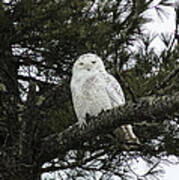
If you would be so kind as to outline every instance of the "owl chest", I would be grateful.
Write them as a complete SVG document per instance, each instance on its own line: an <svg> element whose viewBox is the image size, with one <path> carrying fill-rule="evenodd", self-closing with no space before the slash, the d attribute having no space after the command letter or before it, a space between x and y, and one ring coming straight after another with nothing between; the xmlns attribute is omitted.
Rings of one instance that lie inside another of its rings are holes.
<svg viewBox="0 0 179 180"><path fill-rule="evenodd" d="M81 82L80 90L81 90L82 95L88 99L89 98L98 98L98 97L102 92L103 94L105 89L104 87L104 83L102 83L102 82L98 77L92 76L94 77L87 78L85 81Z"/></svg>
<svg viewBox="0 0 179 180"><path fill-rule="evenodd" d="M81 82L80 90L80 94L79 99L85 107L84 109L91 115L96 115L102 111L103 110L109 109L111 108L111 104L108 96L105 89L105 85L103 81L102 80L97 78L98 77L90 77L92 78L88 79L82 83Z"/></svg>

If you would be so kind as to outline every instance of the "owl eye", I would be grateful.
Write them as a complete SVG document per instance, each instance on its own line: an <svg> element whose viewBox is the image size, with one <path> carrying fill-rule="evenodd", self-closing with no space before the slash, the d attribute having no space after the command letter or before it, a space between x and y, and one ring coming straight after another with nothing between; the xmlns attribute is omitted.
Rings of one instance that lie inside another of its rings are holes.
<svg viewBox="0 0 179 180"><path fill-rule="evenodd" d="M93 64L97 63L95 62L97 61L92 61Z"/></svg>
<svg viewBox="0 0 179 180"><path fill-rule="evenodd" d="M81 66L85 63L80 62L79 65Z"/></svg>

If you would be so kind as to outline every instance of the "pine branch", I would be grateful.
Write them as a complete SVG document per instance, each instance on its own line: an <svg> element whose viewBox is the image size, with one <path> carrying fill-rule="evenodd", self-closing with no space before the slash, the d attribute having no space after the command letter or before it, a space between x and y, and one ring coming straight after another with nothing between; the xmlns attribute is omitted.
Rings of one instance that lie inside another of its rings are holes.
<svg viewBox="0 0 179 180"><path fill-rule="evenodd" d="M90 140L95 139L96 136L103 134L109 133L118 127L125 124L132 124L137 122L141 122L145 121L150 122L158 121L163 122L167 118L177 112L179 108L179 93L174 93L173 95L163 96L157 98L153 96L148 97L139 99L138 103L129 102L126 106L114 109L109 111L103 112L97 117L91 119L94 121L90 121L88 125L85 129L81 129L75 124L64 131L58 134L54 134L43 139L41 143L41 149L43 150L41 159L45 162L49 160L53 159L57 157L63 157L69 150L76 149L80 149L83 142Z"/></svg>
<svg viewBox="0 0 179 180"><path fill-rule="evenodd" d="M179 66L177 66L169 75L165 77L165 79L160 83L162 84L157 85L155 88L150 91L149 91L147 95L149 95L149 96L155 93L166 86L167 86L168 82L170 82L171 79L176 76L179 72Z"/></svg>

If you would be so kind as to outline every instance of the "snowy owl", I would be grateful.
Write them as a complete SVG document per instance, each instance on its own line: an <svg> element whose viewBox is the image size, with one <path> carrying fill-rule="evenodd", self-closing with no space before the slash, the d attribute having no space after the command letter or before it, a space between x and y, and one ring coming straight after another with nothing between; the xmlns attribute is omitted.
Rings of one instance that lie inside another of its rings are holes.
<svg viewBox="0 0 179 180"><path fill-rule="evenodd" d="M72 73L71 85L72 99L76 115L78 119L79 126L82 128L86 126L87 124L85 119L87 114L91 116L97 116L100 112L111 109L115 107L122 106L125 104L125 97L120 85L116 79L110 74L106 71L103 62L100 57L95 54L88 53L80 56L76 61L73 66ZM132 142L138 142L137 138L133 132L131 125L126 125L119 128L118 127L116 132L118 131L120 135L126 140L132 140Z"/></svg>

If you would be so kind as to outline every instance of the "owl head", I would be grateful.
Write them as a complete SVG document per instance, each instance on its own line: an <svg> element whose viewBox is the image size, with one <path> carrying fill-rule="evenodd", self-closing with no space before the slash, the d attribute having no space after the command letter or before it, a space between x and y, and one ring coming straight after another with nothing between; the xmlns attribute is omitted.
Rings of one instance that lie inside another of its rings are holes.
<svg viewBox="0 0 179 180"><path fill-rule="evenodd" d="M104 64L101 58L95 54L89 53L85 54L84 54L79 57L76 61L73 66L73 73L78 72L104 72L105 70Z"/></svg>

